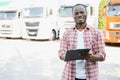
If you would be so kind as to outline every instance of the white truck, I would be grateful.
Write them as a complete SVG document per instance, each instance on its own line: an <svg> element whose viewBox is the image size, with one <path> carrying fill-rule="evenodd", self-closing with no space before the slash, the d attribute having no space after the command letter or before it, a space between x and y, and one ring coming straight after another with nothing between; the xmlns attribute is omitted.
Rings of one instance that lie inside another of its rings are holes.
<svg viewBox="0 0 120 80"><path fill-rule="evenodd" d="M54 39L59 38L59 27L57 26L56 19L57 18L56 15L53 14L53 9L52 9L49 7L43 4L44 5L40 4L30 4L29 6L25 6L22 11L23 11L23 19L22 17L23 21L22 36L23 39L38 40L45 39L52 40L56 40Z"/></svg>
<svg viewBox="0 0 120 80"><path fill-rule="evenodd" d="M9 38L21 38L21 31L22 27L21 29L22 25L21 22L22 24L21 20L22 16L22 12L21 9L17 8L18 7L4 6L6 7L1 7L0 10L0 37Z"/></svg>
<svg viewBox="0 0 120 80"><path fill-rule="evenodd" d="M88 15L87 18L87 23L95 28L97 28L98 22L98 16L97 18L98 14L97 12L98 8L97 6L98 6L98 2L97 2L94 0L97 5L96 7L96 5L92 5L94 4L88 0L83 0L85 1L80 0L76 0L76 1L73 0L72 4L71 1L67 0L66 1L65 3L65 1L61 1L60 7L59 10L59 21L58 21L60 28L60 40L64 32L67 28L73 27L75 23L74 24L74 20L72 16L72 7L76 4L80 4L78 3L82 4L81 3L87 6Z"/></svg>
<svg viewBox="0 0 120 80"><path fill-rule="evenodd" d="M73 26L74 26L75 23L74 22L72 15L72 7L74 6L70 5L61 5L59 9L59 19L58 17L59 21L58 19L58 24L60 27L60 40L65 30Z"/></svg>

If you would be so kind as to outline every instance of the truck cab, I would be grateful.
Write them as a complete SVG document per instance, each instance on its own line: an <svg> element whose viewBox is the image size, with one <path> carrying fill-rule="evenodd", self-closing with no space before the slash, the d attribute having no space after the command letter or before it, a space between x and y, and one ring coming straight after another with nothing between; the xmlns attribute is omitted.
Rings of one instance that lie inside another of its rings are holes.
<svg viewBox="0 0 120 80"><path fill-rule="evenodd" d="M108 0L107 4L104 8L104 13L103 11L105 18L105 33L104 31L105 38L105 42L108 43L120 43L120 0Z"/></svg>
<svg viewBox="0 0 120 80"><path fill-rule="evenodd" d="M45 39L54 40L59 37L59 27L57 27L56 20L56 15L53 15L53 10L47 6L43 5L39 5L34 4L30 5L26 7L23 8L23 25L22 34L22 38L27 39L36 40L41 39Z"/></svg>
<svg viewBox="0 0 120 80"><path fill-rule="evenodd" d="M0 37L9 38L21 38L21 34L22 24L21 23L22 13L21 9L13 7L5 6L7 7L1 7L0 10Z"/></svg>
<svg viewBox="0 0 120 80"><path fill-rule="evenodd" d="M73 20L72 13L72 7L76 4L73 5L68 4L64 5L61 5L59 9L59 19L60 33L60 39L61 39L64 32L66 30L71 27L74 27L75 25L74 18ZM97 22L96 24L97 20L96 18L93 14L94 10L93 12L93 6L90 5L86 3L85 5L86 5L88 13L87 20L88 25L93 26L91 27L97 28Z"/></svg>

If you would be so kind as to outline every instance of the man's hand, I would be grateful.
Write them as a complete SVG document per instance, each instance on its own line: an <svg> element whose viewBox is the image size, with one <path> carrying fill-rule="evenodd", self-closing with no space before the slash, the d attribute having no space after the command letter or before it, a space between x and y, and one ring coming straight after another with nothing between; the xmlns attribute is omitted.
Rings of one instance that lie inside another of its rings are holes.
<svg viewBox="0 0 120 80"><path fill-rule="evenodd" d="M87 54L89 53L85 54L87 53L81 53L81 57L86 60L91 61L91 58L92 54Z"/></svg>
<svg viewBox="0 0 120 80"><path fill-rule="evenodd" d="M102 56L98 54L89 54L81 53L81 57L86 60L89 61L94 61L92 62L97 61L101 61L102 60Z"/></svg>

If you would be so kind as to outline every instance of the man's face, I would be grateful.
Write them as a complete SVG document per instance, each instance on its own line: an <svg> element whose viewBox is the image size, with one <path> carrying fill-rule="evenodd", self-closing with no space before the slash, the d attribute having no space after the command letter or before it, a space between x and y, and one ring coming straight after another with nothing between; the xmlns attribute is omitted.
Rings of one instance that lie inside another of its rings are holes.
<svg viewBox="0 0 120 80"><path fill-rule="evenodd" d="M74 20L77 25L81 25L85 23L86 23L87 13L85 7L84 7L80 5L79 5L75 7L74 6L73 12L73 16Z"/></svg>

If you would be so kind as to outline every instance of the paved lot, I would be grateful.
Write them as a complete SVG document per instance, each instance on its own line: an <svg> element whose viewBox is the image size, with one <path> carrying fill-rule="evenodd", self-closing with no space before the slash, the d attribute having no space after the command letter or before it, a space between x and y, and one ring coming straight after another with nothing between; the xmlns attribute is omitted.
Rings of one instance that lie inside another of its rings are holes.
<svg viewBox="0 0 120 80"><path fill-rule="evenodd" d="M59 48L59 40L53 41L38 41L20 40L2 39L0 39L0 51L1 49L0 56L0 80L49 80L60 80L64 65L64 61L63 63L58 57L57 52ZM120 53L119 55L120 50L120 46L108 46L110 45L106 46L106 50L107 56L106 61L102 62L99 63L100 69L99 68L100 74L100 80L120 80Z"/></svg>

